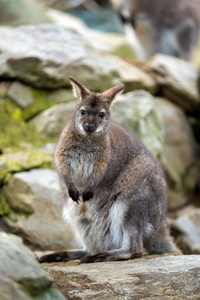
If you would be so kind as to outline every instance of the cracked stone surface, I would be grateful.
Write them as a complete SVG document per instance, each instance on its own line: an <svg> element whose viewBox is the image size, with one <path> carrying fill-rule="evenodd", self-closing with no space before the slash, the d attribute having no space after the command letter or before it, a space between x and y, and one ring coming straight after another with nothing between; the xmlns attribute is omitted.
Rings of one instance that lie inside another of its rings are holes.
<svg viewBox="0 0 200 300"><path fill-rule="evenodd" d="M64 295L68 299L112 299L178 299L200 299L200 278L199 274L200 268L200 256L196 255L177 255L169 255L155 256L144 256L138 259L126 261L86 264L78 265L78 261L61 263L43 264L44 269L48 271L53 278L57 287Z"/></svg>

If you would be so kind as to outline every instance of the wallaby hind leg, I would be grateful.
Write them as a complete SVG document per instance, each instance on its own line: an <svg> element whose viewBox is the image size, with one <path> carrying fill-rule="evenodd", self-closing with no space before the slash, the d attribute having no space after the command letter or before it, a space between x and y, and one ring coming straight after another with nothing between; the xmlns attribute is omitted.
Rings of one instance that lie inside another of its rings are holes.
<svg viewBox="0 0 200 300"><path fill-rule="evenodd" d="M81 259L80 263L86 263L99 262L110 261L127 260L133 258L137 258L141 256L142 256L143 243L142 240L141 235L135 230L129 228L129 230L126 230L123 234L123 240L122 247L119 249L112 250L99 253L95 255L90 256L86 256Z"/></svg>
<svg viewBox="0 0 200 300"><path fill-rule="evenodd" d="M46 262L50 263L51 262L59 262L73 260L80 259L88 255L88 252L82 250L78 250L76 251L69 251L55 252L51 254L45 255L39 258L39 262L41 263Z"/></svg>
<svg viewBox="0 0 200 300"><path fill-rule="evenodd" d="M116 250L113 250L99 253L95 255L83 257L80 261L80 263L89 263L98 262L113 261L126 260L136 258L138 258L142 256L142 251L137 253L133 253L129 250L120 249Z"/></svg>
<svg viewBox="0 0 200 300"><path fill-rule="evenodd" d="M169 234L169 231L165 224L164 226L160 226L159 229L155 230L146 240L145 238L144 245L145 249L151 254L156 254L173 253L177 253L181 254L181 251L177 248Z"/></svg>

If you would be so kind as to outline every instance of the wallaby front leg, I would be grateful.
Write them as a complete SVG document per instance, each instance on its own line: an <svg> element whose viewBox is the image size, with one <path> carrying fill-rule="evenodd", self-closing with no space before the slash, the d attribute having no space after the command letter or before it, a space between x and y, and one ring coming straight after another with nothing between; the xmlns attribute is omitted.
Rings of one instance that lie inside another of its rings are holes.
<svg viewBox="0 0 200 300"><path fill-rule="evenodd" d="M55 252L51 254L45 255L39 258L39 262L41 263L46 262L50 263L51 262L59 262L73 260L80 259L88 255L88 252L83 250L78 250L76 251L67 251Z"/></svg>
<svg viewBox="0 0 200 300"><path fill-rule="evenodd" d="M74 201L78 203L80 196L80 195L73 182L71 176L66 176L60 176L61 190L63 199L69 198L68 197L68 195Z"/></svg>

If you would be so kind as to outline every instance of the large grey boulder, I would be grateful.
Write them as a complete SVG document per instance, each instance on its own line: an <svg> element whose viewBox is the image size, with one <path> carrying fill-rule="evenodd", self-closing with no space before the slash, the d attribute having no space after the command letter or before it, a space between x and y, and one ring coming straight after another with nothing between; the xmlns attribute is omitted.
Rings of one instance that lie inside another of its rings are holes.
<svg viewBox="0 0 200 300"><path fill-rule="evenodd" d="M177 104L184 110L190 113L192 112L196 113L197 111L200 112L200 100L198 88L198 79L199 73L197 67L190 63L179 59L168 56L157 54L145 64L144 67L155 79L159 85L162 94L171 101Z"/></svg>
<svg viewBox="0 0 200 300"><path fill-rule="evenodd" d="M133 260L116 262L97 263L85 265L69 264L45 264L44 267L51 275L62 292L67 299L78 299L82 300L95 299L99 300L106 299L114 300L151 299L199 299L200 295L200 279L199 275L200 269L200 256L196 255L186 256L174 256L170 255L157 257L153 256L149 256L142 258Z"/></svg>
<svg viewBox="0 0 200 300"><path fill-rule="evenodd" d="M4 76L8 78L14 78L39 88L48 88L53 89L70 85L68 77L70 74L75 76L87 86L94 90L104 90L109 87L120 82L120 78L113 64L103 57L98 54L95 50L91 48L80 34L71 29L67 29L54 25L46 24L35 26L20 26L15 28L3 27L0 28L0 76Z"/></svg>
<svg viewBox="0 0 200 300"><path fill-rule="evenodd" d="M76 106L76 102L74 101L75 102L63 103L58 104L40 113L36 116L30 121L30 124L32 124L36 131L42 134L43 136L53 138L51 137L56 137L58 138L61 131L64 127L68 121L72 119Z"/></svg>
<svg viewBox="0 0 200 300"><path fill-rule="evenodd" d="M7 92L7 96L14 102L15 102L17 106L18 106L22 109L24 109L30 105L34 102L34 98L32 89L28 86L16 81L14 81L10 86Z"/></svg>
<svg viewBox="0 0 200 300"><path fill-rule="evenodd" d="M29 300L34 299L41 300L39 299L50 300L63 300L65 299L63 295L53 287L53 282L49 274L44 271L36 260L35 256L28 248L24 246L20 238L16 236L0 232L0 299L3 300Z"/></svg>
<svg viewBox="0 0 200 300"><path fill-rule="evenodd" d="M197 161L195 155L195 141L193 136L192 131L182 110L176 105L172 103L166 99L155 99L155 103L156 107L164 126L164 136L163 155L161 160L161 164L163 168L168 182L170 194L169 195L169 209L176 209L186 204L190 196L194 191L198 181L197 171L198 173Z"/></svg>
<svg viewBox="0 0 200 300"><path fill-rule="evenodd" d="M140 90L121 95L113 106L111 116L113 121L114 121L138 137L153 154L159 159L161 158L163 151L164 135L164 131L163 124L154 101L154 97L149 93L145 91Z"/></svg>
<svg viewBox="0 0 200 300"><path fill-rule="evenodd" d="M60 192L57 174L54 170L40 169L32 169L31 171L16 173L6 186L4 186L2 191L4 196L13 212L1 218L0 227L7 231L21 236L27 244L35 248L40 249L53 250L74 247L74 242L73 235L69 227L62 218L62 209L60 201Z"/></svg>
<svg viewBox="0 0 200 300"><path fill-rule="evenodd" d="M179 234L177 238L177 242L179 246L183 249L184 253L190 254L194 253L196 254L200 254L200 209L194 207L189 210L190 209L185 209L185 212L178 217L172 224L173 227Z"/></svg>

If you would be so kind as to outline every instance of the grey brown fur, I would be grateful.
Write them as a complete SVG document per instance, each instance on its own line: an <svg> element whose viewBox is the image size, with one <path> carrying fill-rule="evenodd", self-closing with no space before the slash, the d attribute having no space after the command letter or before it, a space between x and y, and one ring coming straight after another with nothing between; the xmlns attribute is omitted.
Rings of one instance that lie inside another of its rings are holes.
<svg viewBox="0 0 200 300"><path fill-rule="evenodd" d="M111 0L114 6L121 16L126 28L132 27L132 32L129 37L130 41L134 41L136 35L142 47L141 50L136 47L136 51L144 53L138 53L139 58L147 58L156 53L161 53L181 58L187 60L191 59L199 37L200 15L200 4L199 0Z"/></svg>
<svg viewBox="0 0 200 300"><path fill-rule="evenodd" d="M60 180L64 205L64 217L69 221L81 244L83 250L75 251L58 252L42 257L40 262L60 261L80 258L82 263L128 259L140 256L144 247L150 253L164 253L179 252L170 237L166 221L167 199L167 188L163 173L159 165L153 156L137 138L110 120L110 111L113 100L124 88L123 84L114 87L101 94L91 92L76 79L70 76L71 82L78 100L77 109L73 118L63 130L59 139L55 153L55 162Z"/></svg>

